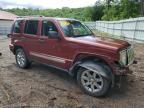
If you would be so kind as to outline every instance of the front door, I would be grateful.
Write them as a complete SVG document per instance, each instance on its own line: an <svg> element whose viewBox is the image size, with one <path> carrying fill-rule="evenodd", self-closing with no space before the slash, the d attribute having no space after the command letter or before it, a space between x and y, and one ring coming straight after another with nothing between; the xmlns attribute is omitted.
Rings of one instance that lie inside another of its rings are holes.
<svg viewBox="0 0 144 108"><path fill-rule="evenodd" d="M64 44L63 40L57 39L60 37L54 37L53 39L51 33L55 34L59 34L59 35L56 36L60 36L60 34L60 33L55 24L54 23L54 22L46 20L45 20L41 22L43 23L42 24L41 35L39 39L40 40L39 43L39 48L40 50L39 57L43 58L40 60L44 63L48 63L47 64L55 66L61 68L65 68L66 66L67 61L66 57L64 57L62 56L65 50L64 48L63 50L63 42Z"/></svg>

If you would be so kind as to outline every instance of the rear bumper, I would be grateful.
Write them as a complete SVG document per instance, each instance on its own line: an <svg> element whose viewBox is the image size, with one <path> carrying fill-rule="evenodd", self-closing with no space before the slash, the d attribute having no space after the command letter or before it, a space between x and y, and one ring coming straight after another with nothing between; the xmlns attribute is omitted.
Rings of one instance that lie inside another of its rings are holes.
<svg viewBox="0 0 144 108"><path fill-rule="evenodd" d="M13 44L9 44L9 47L10 51L14 53L14 45Z"/></svg>

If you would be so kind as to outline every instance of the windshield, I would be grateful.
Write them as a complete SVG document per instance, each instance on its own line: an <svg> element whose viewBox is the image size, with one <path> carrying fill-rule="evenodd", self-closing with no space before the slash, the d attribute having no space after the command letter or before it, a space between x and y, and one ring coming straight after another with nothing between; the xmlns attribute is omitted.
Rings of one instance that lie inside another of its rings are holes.
<svg viewBox="0 0 144 108"><path fill-rule="evenodd" d="M92 33L90 29L84 25L79 22L80 21L70 20L60 20L59 22L66 36L71 37L76 37L85 36L92 35Z"/></svg>

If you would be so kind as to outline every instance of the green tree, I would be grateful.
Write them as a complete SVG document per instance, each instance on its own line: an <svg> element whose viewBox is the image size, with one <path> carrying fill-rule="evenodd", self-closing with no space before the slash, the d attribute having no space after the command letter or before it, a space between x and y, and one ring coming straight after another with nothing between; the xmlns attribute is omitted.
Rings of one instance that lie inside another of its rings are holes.
<svg viewBox="0 0 144 108"><path fill-rule="evenodd" d="M97 1L92 9L92 20L96 21L97 20L101 20L103 15L104 15L104 8L105 8L103 3L102 3L99 1Z"/></svg>
<svg viewBox="0 0 144 108"><path fill-rule="evenodd" d="M135 2L136 1L125 0L121 0L120 14L120 19L122 19L131 18L139 16L140 12L139 14L139 3Z"/></svg>
<svg viewBox="0 0 144 108"><path fill-rule="evenodd" d="M123 0L119 1L112 1L109 7L106 5L105 4L104 15L102 18L104 20L109 20L107 21L112 20L118 20L122 19L133 18L139 16L140 12L139 14L139 3L138 3L134 1L126 0Z"/></svg>

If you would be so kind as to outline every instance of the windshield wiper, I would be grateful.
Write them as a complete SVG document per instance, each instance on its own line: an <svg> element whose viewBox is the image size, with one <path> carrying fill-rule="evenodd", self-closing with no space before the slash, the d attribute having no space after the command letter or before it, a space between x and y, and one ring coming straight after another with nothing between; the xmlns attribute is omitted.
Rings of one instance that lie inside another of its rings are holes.
<svg viewBox="0 0 144 108"><path fill-rule="evenodd" d="M78 37L87 36L94 35L92 34L86 34L84 35L76 35L73 37Z"/></svg>

